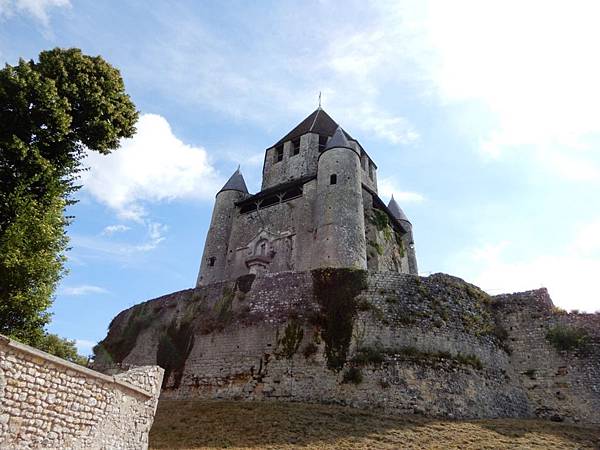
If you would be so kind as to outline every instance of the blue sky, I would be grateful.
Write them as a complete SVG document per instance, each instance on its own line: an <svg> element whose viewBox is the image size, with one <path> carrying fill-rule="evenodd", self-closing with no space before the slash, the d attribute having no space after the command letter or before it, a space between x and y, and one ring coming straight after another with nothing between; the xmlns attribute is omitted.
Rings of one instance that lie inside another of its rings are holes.
<svg viewBox="0 0 600 450"><path fill-rule="evenodd" d="M69 229L72 249L68 252L70 272L58 289L50 331L75 340L83 353L104 336L111 317L135 303L194 285L215 193L239 163L251 191L259 191L263 151L314 110L321 90L325 111L361 142L379 167L380 193L386 202L393 192L414 225L417 254L421 273L448 272L481 286L493 294L547 286L554 301L565 309L600 310L596 282L600 269L600 61L597 57L600 8L596 2L488 1L265 1L179 2L43 0L0 0L0 60L9 64L36 57L41 50L57 47L78 47L88 54L99 54L121 70L127 89L141 113L137 135L108 157L91 154L78 203L70 212L77 217Z"/></svg>

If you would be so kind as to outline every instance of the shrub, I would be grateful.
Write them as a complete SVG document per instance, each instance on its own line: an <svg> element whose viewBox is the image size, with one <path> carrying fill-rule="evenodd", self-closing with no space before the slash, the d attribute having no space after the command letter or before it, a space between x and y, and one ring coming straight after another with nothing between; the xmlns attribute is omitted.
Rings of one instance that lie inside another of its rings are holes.
<svg viewBox="0 0 600 450"><path fill-rule="evenodd" d="M282 349L278 352L280 356L283 356L288 359L292 358L298 349L303 338L304 332L302 326L297 319L291 319L285 328L283 337L278 342L278 347Z"/></svg>
<svg viewBox="0 0 600 450"><path fill-rule="evenodd" d="M560 351L583 350L587 345L589 338L588 333L584 329L561 325L557 325L547 331L546 338L556 349Z"/></svg>
<svg viewBox="0 0 600 450"><path fill-rule="evenodd" d="M362 383L363 379L362 373L360 369L355 367L349 367L343 374L343 378L342 383L350 383L358 385L358 384Z"/></svg>
<svg viewBox="0 0 600 450"><path fill-rule="evenodd" d="M318 351L318 347L315 343L311 342L304 347L304 348L302 352L305 358L307 359L313 355Z"/></svg>
<svg viewBox="0 0 600 450"><path fill-rule="evenodd" d="M359 364L380 364L384 362L385 358L385 351L381 347L375 346L365 346L357 349L356 353L352 359L352 362Z"/></svg>

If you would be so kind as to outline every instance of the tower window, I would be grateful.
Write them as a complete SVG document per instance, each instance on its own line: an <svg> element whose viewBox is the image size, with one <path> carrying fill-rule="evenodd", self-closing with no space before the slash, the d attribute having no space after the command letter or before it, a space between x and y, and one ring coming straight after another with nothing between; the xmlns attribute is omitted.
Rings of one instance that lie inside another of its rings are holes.
<svg viewBox="0 0 600 450"><path fill-rule="evenodd" d="M215 263L216 259L215 257L209 257L208 259L208 263L209 267L213 267Z"/></svg>
<svg viewBox="0 0 600 450"><path fill-rule="evenodd" d="M330 184L332 185L337 184L337 175L335 174L331 174L330 177Z"/></svg>
<svg viewBox="0 0 600 450"><path fill-rule="evenodd" d="M292 155L298 155L300 152L300 138L299 138L292 140Z"/></svg>
<svg viewBox="0 0 600 450"><path fill-rule="evenodd" d="M275 162L281 162L283 159L283 144L276 146L275 149Z"/></svg>
<svg viewBox="0 0 600 450"><path fill-rule="evenodd" d="M323 151L325 148L327 144L328 138L328 136L324 135L319 135L319 151Z"/></svg>

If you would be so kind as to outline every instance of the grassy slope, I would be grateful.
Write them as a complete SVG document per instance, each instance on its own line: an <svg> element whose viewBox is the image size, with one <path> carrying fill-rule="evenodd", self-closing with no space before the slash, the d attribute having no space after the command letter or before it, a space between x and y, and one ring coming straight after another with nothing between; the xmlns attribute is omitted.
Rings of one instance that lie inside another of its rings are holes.
<svg viewBox="0 0 600 450"><path fill-rule="evenodd" d="M372 449L563 449L600 448L600 429L531 420L511 420L507 419L456 421L423 418L416 416L395 416L369 411L333 406L293 403L266 402L198 401L160 401L155 422L150 434L150 449L244 448L249 449L282 449L301 448L324 449L347 449L351 448Z"/></svg>

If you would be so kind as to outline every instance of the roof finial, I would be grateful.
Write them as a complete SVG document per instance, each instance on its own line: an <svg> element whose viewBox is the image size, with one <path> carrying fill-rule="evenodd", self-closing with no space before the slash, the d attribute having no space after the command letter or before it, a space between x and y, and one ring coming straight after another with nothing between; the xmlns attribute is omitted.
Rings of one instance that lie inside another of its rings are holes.
<svg viewBox="0 0 600 450"><path fill-rule="evenodd" d="M322 95L321 91L319 91L318 100L318 108L321 109L321 103Z"/></svg>
<svg viewBox="0 0 600 450"><path fill-rule="evenodd" d="M238 165L237 170L239 173L241 165L239 163Z"/></svg>

